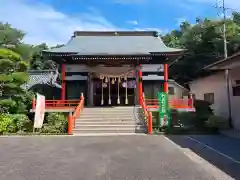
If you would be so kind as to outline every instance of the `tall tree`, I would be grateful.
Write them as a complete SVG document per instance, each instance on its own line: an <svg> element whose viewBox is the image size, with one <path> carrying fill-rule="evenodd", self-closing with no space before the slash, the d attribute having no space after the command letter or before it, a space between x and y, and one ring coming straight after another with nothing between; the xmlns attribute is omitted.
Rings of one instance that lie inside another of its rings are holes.
<svg viewBox="0 0 240 180"><path fill-rule="evenodd" d="M176 64L171 67L170 72L170 76L179 82L184 83L193 79L197 77L201 72L203 67L209 64L214 62L220 58L224 56L223 45L223 32L222 34L223 20L213 20L196 18L196 24L192 25L186 21L181 24L178 30L174 30L163 37L164 42L171 47L182 48L187 49L187 53ZM230 55L240 50L240 25L238 20L239 18L239 13L234 13L232 19L227 19L226 23L227 25L227 33L226 31L228 46L228 51Z"/></svg>
<svg viewBox="0 0 240 180"><path fill-rule="evenodd" d="M12 27L10 24L6 23L1 23L0 21L0 47L2 46L7 47L5 46L10 47L14 47L16 45L20 44L23 39L23 38L25 34L24 32L18 29Z"/></svg>
<svg viewBox="0 0 240 180"><path fill-rule="evenodd" d="M1 48L0 51L0 109L1 113L6 112L15 113L19 111L23 111L25 108L24 101L25 93L21 86L24 83L28 80L28 73L27 75L28 64L22 59L20 55L10 50L5 48Z"/></svg>
<svg viewBox="0 0 240 180"><path fill-rule="evenodd" d="M54 69L56 68L56 64L53 61L44 59L42 55L42 51L45 50L49 49L49 47L44 43L33 47L34 53L33 51L32 57L30 63L30 65L31 69L38 70L50 69Z"/></svg>

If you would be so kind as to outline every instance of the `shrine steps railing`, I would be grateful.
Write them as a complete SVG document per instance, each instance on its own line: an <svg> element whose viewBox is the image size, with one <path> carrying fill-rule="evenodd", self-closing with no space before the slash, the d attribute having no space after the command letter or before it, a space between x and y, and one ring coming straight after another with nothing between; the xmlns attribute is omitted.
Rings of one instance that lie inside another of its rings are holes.
<svg viewBox="0 0 240 180"><path fill-rule="evenodd" d="M84 98L83 94L81 94L80 101L78 100L45 100L45 111L48 112L69 112L68 119L68 134L71 135L73 134L73 128L75 128L76 123L76 119L79 118L84 107ZM33 99L32 106L32 112L35 112L36 106L36 101L37 100ZM52 110L50 111L47 110ZM66 111L63 110L68 110Z"/></svg>
<svg viewBox="0 0 240 180"><path fill-rule="evenodd" d="M45 109L48 110L58 110L56 109L62 110L60 109L64 110L68 110L68 109L70 110L77 107L79 103L79 100L45 100ZM36 107L36 101L37 100L33 99L32 104L32 109L34 110Z"/></svg>
<svg viewBox="0 0 240 180"><path fill-rule="evenodd" d="M84 104L84 97L82 93L81 95L80 101L79 103L74 111L72 115L69 115L68 120L68 134L71 135L73 134L73 128L75 128L76 124L76 119L80 117L82 110L83 112Z"/></svg>
<svg viewBox="0 0 240 180"><path fill-rule="evenodd" d="M144 96L140 98L140 104L143 109L144 115L147 120L147 124L148 134L152 134L153 129L152 124L152 112L154 111L158 111L160 106L159 104L159 100L157 99L145 99ZM195 111L195 109L193 105L193 99L190 99L190 98L186 100L182 99L172 99L168 101L169 105L169 108L172 109L187 111Z"/></svg>
<svg viewBox="0 0 240 180"><path fill-rule="evenodd" d="M168 104L170 109L183 110L190 111L194 111L194 109L192 99L172 99L168 101ZM151 110L155 109L158 110L159 108L159 100L157 99L144 99L145 104L147 109L153 109Z"/></svg>

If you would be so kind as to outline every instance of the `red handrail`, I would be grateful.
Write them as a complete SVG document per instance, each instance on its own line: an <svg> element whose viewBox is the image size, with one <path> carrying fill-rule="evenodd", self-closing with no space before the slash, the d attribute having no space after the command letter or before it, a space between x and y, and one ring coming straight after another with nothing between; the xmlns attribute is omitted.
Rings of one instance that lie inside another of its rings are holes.
<svg viewBox="0 0 240 180"><path fill-rule="evenodd" d="M172 99L168 101L170 109L171 108L178 109L182 109L193 108L192 104L192 100L190 99L185 100L183 99ZM158 99L146 99L144 100L147 107L148 108L159 108L159 103Z"/></svg>
<svg viewBox="0 0 240 180"><path fill-rule="evenodd" d="M73 114L74 126L75 128L76 118L78 118L80 116L82 109L83 111L84 105L84 97L85 96L81 95L80 103L78 105L75 110Z"/></svg>
<svg viewBox="0 0 240 180"><path fill-rule="evenodd" d="M75 110L74 109L73 115L69 115L68 120L68 134L71 135L72 135L72 130L74 126L75 129L76 121L76 120L80 115L84 107L84 97L82 93L81 95L80 101L79 103Z"/></svg>
<svg viewBox="0 0 240 180"><path fill-rule="evenodd" d="M152 132L152 112L148 109L155 108L153 109L158 109L159 107L159 100L157 99L145 99L144 96L140 98L140 104L142 107L144 111L144 115L148 120L147 126L148 132L148 134L151 134ZM190 98L186 100L182 99L172 99L168 101L169 105L170 108L177 109L192 109L193 107L193 102L192 98Z"/></svg>
<svg viewBox="0 0 240 180"><path fill-rule="evenodd" d="M140 100L140 104L142 107L144 112L144 116L146 117L148 121L147 124L148 134L152 134L152 112L148 111L147 108L144 97L141 97Z"/></svg>
<svg viewBox="0 0 240 180"><path fill-rule="evenodd" d="M75 107L79 104L79 100L45 100L45 106L46 110L48 108L64 108ZM36 99L34 98L32 102L32 109L35 109L36 107Z"/></svg>

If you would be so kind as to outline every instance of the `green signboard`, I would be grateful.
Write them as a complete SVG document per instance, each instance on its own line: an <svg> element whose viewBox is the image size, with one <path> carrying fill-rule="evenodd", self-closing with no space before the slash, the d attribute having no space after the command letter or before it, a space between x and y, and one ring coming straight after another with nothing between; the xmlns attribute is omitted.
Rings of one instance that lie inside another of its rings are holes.
<svg viewBox="0 0 240 180"><path fill-rule="evenodd" d="M159 106L159 124L161 127L168 126L169 124L169 115L168 100L168 93L163 92L159 92L158 94Z"/></svg>

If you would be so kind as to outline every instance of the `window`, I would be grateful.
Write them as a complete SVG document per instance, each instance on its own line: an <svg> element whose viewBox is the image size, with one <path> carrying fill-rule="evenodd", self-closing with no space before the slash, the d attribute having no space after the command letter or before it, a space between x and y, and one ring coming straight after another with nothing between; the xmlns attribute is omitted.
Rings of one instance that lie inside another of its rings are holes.
<svg viewBox="0 0 240 180"><path fill-rule="evenodd" d="M204 96L204 100L210 102L208 103L214 104L214 93L205 93Z"/></svg>
<svg viewBox="0 0 240 180"><path fill-rule="evenodd" d="M240 96L240 86L236 86L232 88L233 92L233 96Z"/></svg>
<svg viewBox="0 0 240 180"><path fill-rule="evenodd" d="M169 93L168 91L169 95L174 95L175 94L174 90L175 91L174 87L168 87L168 89Z"/></svg>
<svg viewBox="0 0 240 180"><path fill-rule="evenodd" d="M236 85L239 85L240 84L240 80L235 80Z"/></svg>

